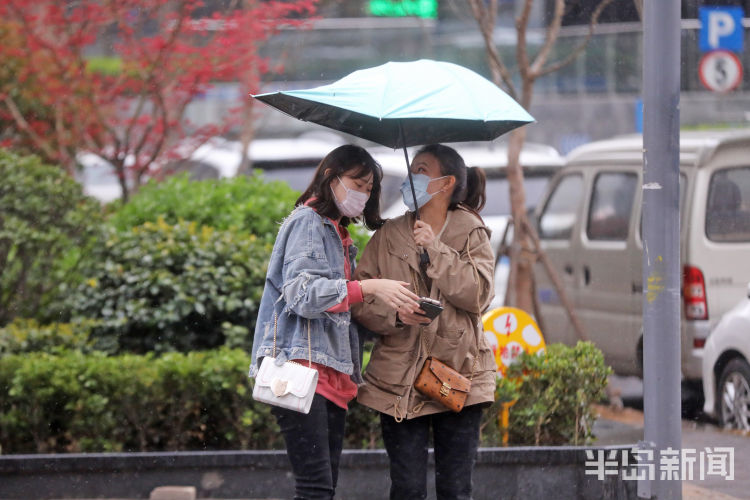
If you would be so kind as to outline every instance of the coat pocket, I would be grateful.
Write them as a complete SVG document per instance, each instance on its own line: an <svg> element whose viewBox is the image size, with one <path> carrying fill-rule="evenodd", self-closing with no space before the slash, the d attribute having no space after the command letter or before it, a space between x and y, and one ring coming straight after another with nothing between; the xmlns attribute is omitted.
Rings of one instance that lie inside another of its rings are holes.
<svg viewBox="0 0 750 500"><path fill-rule="evenodd" d="M453 350L458 346L461 341L465 331L464 329L439 329L436 333L433 348L433 352L435 349L444 350Z"/></svg>
<svg viewBox="0 0 750 500"><path fill-rule="evenodd" d="M365 370L366 378L376 379L392 386L403 386L409 383L405 378L412 364L413 350L403 350L390 348L381 344L373 351L369 362Z"/></svg>

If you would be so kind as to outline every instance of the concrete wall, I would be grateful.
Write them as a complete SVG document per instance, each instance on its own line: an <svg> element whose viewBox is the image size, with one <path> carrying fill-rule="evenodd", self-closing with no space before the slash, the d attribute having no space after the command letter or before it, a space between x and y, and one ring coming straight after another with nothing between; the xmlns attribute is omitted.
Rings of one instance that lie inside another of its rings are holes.
<svg viewBox="0 0 750 500"><path fill-rule="evenodd" d="M0 455L0 499L99 498L147 498L153 489L160 486L195 486L199 498L290 498L293 494L293 480L284 451L218 451L213 452L81 454L47 455ZM602 481L591 475L585 475L586 449L630 450L633 446L591 447L563 447L535 447L489 448L480 450L474 476L474 499L479 500L554 498L560 500L589 499L636 499L636 483L609 475ZM342 458L337 498L346 499L382 499L388 497L389 486L388 461L384 450L345 450ZM430 467L430 495L434 499L434 470Z"/></svg>

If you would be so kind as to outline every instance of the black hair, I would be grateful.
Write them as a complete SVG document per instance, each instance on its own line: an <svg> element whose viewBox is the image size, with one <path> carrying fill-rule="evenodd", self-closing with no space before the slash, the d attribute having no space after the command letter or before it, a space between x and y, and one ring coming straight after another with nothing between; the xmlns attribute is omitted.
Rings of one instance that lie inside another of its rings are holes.
<svg viewBox="0 0 750 500"><path fill-rule="evenodd" d="M458 205L462 205L477 213L481 211L486 201L486 177L484 171L478 167L467 167L463 159L455 149L441 144L433 144L422 147L414 156L424 153L433 155L438 161L442 175L449 175L455 177L456 181L448 209L454 210Z"/></svg>
<svg viewBox="0 0 750 500"><path fill-rule="evenodd" d="M332 180L345 174L356 179L363 179L372 173L373 179L372 191L361 216L366 227L372 230L378 229L384 222L380 215L380 195L382 175L381 167L364 148L354 145L344 145L336 148L326 155L317 167L315 174L310 184L297 200L294 206L300 206L312 199L309 205L321 215L334 219L341 218L340 225L346 226L353 221L357 221L359 217L353 219L342 216L337 208L331 186Z"/></svg>

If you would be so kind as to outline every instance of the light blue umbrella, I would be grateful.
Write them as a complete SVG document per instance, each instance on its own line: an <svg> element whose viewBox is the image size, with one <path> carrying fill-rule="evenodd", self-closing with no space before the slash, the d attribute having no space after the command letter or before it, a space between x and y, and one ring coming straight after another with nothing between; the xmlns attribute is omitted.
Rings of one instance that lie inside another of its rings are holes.
<svg viewBox="0 0 750 500"><path fill-rule="evenodd" d="M423 59L411 62L390 62L380 66L356 71L331 84L311 89L284 91L255 95L254 97L297 119L312 122L393 148L436 143L492 140L509 131L534 121L533 117L521 106L493 83L467 68L451 63Z"/></svg>
<svg viewBox="0 0 750 500"><path fill-rule="evenodd" d="M295 118L315 123L393 148L403 147L415 207L417 203L406 147L416 145L470 141L488 141L535 120L526 110L493 83L467 68L451 63L423 59L411 62L391 62L375 67L356 71L331 84L310 89L274 92L252 96Z"/></svg>

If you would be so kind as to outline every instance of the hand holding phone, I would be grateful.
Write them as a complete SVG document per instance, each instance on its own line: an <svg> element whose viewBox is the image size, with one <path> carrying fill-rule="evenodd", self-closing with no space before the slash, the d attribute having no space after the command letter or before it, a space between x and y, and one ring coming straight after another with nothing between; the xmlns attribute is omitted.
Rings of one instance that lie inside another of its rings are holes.
<svg viewBox="0 0 750 500"><path fill-rule="evenodd" d="M417 314L428 317L431 320L438 316L442 312L443 308L442 304L437 300L426 297L420 297L419 304L420 309L424 310L424 314Z"/></svg>

